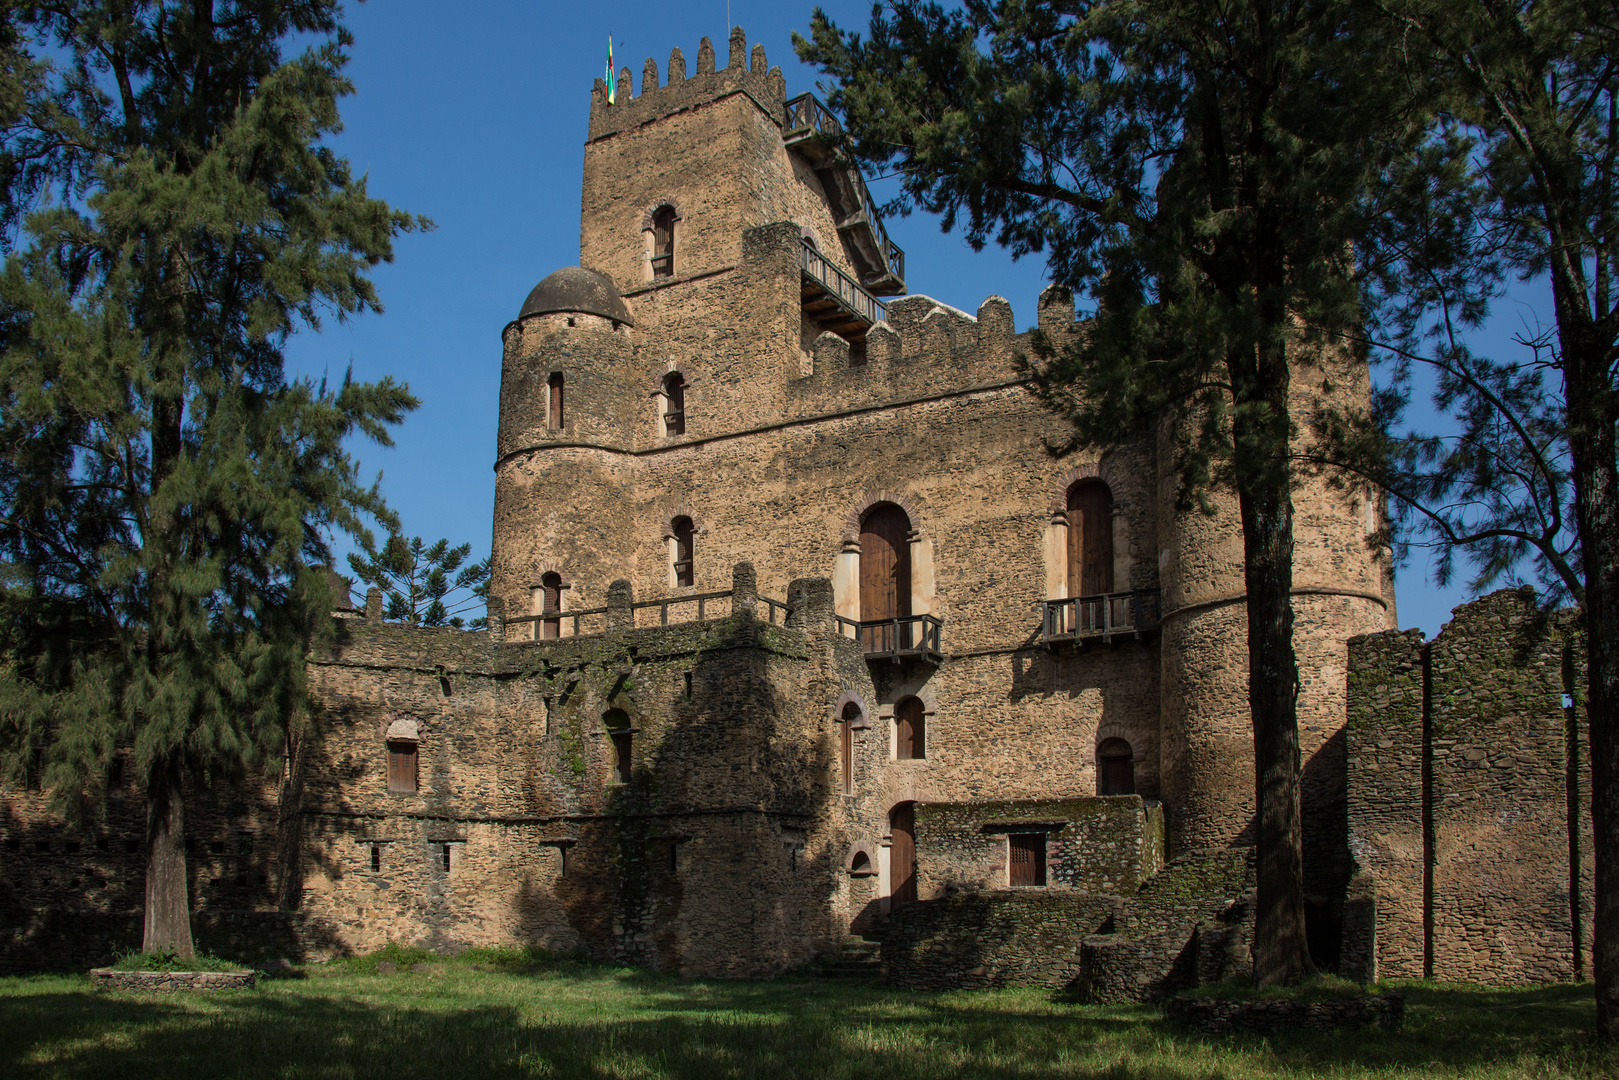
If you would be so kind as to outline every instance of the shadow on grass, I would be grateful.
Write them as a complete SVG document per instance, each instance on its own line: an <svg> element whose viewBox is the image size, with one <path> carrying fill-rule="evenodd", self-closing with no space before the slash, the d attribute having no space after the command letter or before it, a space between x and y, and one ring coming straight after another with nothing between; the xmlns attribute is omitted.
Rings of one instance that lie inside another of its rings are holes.
<svg viewBox="0 0 1619 1080"><path fill-rule="evenodd" d="M1369 1072L1421 1074L1423 1062L1442 1062L1448 1074L1491 1065L1500 1077L1522 1074L1514 1067L1590 1025L1590 990L1558 987L1528 992L1403 986L1410 1004L1406 1031L1208 1039L1170 1028L1151 1007L1059 1006L1038 992L920 993L802 981L690 983L661 976L559 962L515 978L450 964L434 975L347 975L194 999L93 993L60 979L0 995L0 1075L80 1078L275 1077L389 1078L558 1076L562 1077L797 1078L1043 1078L1192 1080L1225 1077Z"/></svg>

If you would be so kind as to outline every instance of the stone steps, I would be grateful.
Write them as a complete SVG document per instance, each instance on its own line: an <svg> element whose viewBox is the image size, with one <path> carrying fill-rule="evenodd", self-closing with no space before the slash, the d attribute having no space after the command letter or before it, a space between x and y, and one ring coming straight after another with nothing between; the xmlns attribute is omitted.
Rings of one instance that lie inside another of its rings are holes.
<svg viewBox="0 0 1619 1080"><path fill-rule="evenodd" d="M880 942L860 937L851 937L846 939L837 952L821 958L812 969L811 973L817 978L874 978L881 974Z"/></svg>

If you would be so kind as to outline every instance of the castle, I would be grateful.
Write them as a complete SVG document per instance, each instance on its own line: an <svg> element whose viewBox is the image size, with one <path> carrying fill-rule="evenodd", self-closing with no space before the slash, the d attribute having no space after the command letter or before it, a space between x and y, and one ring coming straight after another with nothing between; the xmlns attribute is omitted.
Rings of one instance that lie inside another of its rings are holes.
<svg viewBox="0 0 1619 1080"><path fill-rule="evenodd" d="M904 254L889 238L829 113L810 95L789 98L783 77L735 30L724 69L705 38L692 75L676 49L665 80L648 59L636 96L626 69L616 103L592 93L583 175L580 264L541 279L503 330L489 631L424 630L383 623L378 599L336 611L336 640L310 660L318 711L311 735L290 748L281 782L226 794L195 792L188 825L199 941L318 955L404 942L435 947L524 943L696 975L768 976L836 951L850 932L882 930L888 976L915 985L1083 982L1095 996L1146 996L1178 979L1219 977L1244 963L1254 803L1241 533L1232 501L1213 515L1181 508L1167 440L1054 457L1066 426L1033 398L1016 360L1030 345L998 296L968 314L905 290ZM1375 502L1315 481L1298 490L1294 596L1311 945L1321 961L1375 970L1379 922L1406 947L1432 916L1433 893L1406 888L1412 848L1384 840L1425 817L1350 763L1350 639L1397 640L1392 578ZM8 793L4 963L17 968L24 950L93 955L138 907L138 791L119 786L101 837L70 841L29 793ZM1300 394L1366 395L1367 373L1351 358L1311 354L1297 360ZM1058 340L1079 330L1071 296L1053 287L1040 297L1038 327ZM1394 824L1356 834L1351 804ZM51 852L95 865L30 863ZM1404 734L1432 750L1420 718Z"/></svg>

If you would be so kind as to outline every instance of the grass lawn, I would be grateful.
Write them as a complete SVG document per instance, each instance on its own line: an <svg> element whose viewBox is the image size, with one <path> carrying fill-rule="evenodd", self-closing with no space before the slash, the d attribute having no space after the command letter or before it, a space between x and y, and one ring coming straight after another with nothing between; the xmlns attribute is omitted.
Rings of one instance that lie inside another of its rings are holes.
<svg viewBox="0 0 1619 1080"><path fill-rule="evenodd" d="M318 1077L323 1078L559 1077L795 1080L801 1078L1059 1077L1176 1080L1252 1077L1619 1077L1619 1054L1592 1052L1585 1042L1595 1012L1588 985L1502 990L1403 983L1409 1002L1404 1030L1271 1037L1203 1037L1172 1028L1153 1007L1076 1005L1045 991L910 992L806 978L758 982L685 982L640 971L486 953L431 961L427 971L378 974L376 957L311 966L305 979L263 982L254 990L175 995L94 992L85 976L0 977L0 1078Z"/></svg>

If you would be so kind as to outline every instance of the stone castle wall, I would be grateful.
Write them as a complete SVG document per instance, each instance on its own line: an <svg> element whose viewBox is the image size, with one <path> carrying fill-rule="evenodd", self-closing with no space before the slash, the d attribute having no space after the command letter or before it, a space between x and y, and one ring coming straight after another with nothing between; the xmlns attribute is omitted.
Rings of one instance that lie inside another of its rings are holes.
<svg viewBox="0 0 1619 1080"><path fill-rule="evenodd" d="M1367 891L1376 894L1376 918L1361 931L1376 942L1346 941L1345 947L1382 977L1430 977L1454 981L1543 982L1581 977L1589 954L1591 926L1590 826L1585 724L1577 709L1565 706L1583 662L1579 639L1567 614L1548 618L1536 609L1532 590L1502 591L1457 609L1454 620L1429 644L1415 631L1362 638L1352 642L1347 777L1350 843Z"/></svg>

